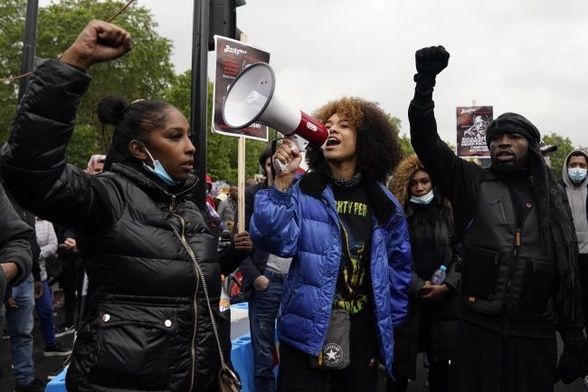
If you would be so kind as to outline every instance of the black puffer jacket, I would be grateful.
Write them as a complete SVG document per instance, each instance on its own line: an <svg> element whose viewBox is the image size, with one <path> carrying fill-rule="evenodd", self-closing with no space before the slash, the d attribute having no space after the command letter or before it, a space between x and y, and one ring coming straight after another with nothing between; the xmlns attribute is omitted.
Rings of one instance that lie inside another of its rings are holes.
<svg viewBox="0 0 588 392"><path fill-rule="evenodd" d="M456 292L459 288L461 275L456 269L458 258L455 249L455 239L450 205L437 188L434 190L435 196L429 205L420 206L410 202L410 183L417 170L426 170L416 155L412 154L403 160L395 170L390 185L390 189L404 207L410 234L413 266L411 284L409 292L409 307L406 321L395 329L395 343L396 359L394 365L394 375L416 380L417 354L421 351L427 351L430 362L440 362L451 358L458 316L458 305ZM438 302L432 304L422 300L419 291L431 276L433 264L436 270L441 264L447 267L446 283L450 289L449 293ZM421 251L421 244L432 240L434 241L434 262L430 265L427 252L424 261Z"/></svg>
<svg viewBox="0 0 588 392"><path fill-rule="evenodd" d="M77 230L80 251L86 262L89 281L89 304L75 344L72 362L67 375L67 391L201 391L214 380L220 368L218 349L212 330L209 311L195 266L178 235L185 239L201 266L217 323L225 357L230 356L229 313L219 314L220 278L221 269L217 252L217 237L212 235L201 211L188 199L195 182L190 180L176 188L169 189L150 177L142 168L125 165L114 165L111 172L92 177L81 170L65 163L65 149L72 132L78 103L90 80L86 73L54 60L49 60L39 67L33 78L30 89L19 109L8 145L4 147L4 174L7 184L25 208L51 221L74 226Z"/></svg>

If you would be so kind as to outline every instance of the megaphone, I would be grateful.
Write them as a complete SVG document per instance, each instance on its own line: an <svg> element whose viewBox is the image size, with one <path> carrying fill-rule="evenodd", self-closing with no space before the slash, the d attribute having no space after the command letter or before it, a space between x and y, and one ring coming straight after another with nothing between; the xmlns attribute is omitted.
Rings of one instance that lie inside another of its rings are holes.
<svg viewBox="0 0 588 392"><path fill-rule="evenodd" d="M307 114L282 102L275 94L275 73L267 63L259 62L248 66L240 72L230 86L223 104L222 114L225 124L232 129L240 129L248 126L255 122L265 124L292 139L299 149L303 152L308 147L314 149L323 147L328 137L328 129L321 123Z"/></svg>

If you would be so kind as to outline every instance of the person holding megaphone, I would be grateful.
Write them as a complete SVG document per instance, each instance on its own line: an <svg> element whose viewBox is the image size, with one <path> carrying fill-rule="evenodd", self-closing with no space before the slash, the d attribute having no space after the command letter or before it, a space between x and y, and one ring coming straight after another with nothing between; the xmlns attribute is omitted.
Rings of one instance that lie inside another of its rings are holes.
<svg viewBox="0 0 588 392"><path fill-rule="evenodd" d="M255 245L279 256L293 258L283 292L278 329L280 344L280 381L283 391L325 391L329 385L336 391L377 391L378 360L382 362L391 376L393 357L393 329L405 319L407 308L407 293L411 278L409 237L403 208L383 184L400 159L400 150L396 134L386 115L375 103L359 98L345 97L328 103L317 110L313 116L328 128L328 137L323 147L307 151L306 158L310 171L300 177L294 177L302 158L299 148L290 139L285 139L272 158L284 169L277 171L273 186L257 192L249 230Z"/></svg>

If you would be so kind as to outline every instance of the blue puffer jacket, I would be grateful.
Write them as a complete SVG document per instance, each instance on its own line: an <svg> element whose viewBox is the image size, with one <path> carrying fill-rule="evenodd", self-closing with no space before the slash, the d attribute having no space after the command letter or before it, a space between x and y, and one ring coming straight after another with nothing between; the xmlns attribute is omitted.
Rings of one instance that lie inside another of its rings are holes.
<svg viewBox="0 0 588 392"><path fill-rule="evenodd" d="M284 194L273 187L260 191L256 194L254 212L250 224L250 234L255 244L274 254L293 258L287 281L284 288L278 324L279 340L311 355L318 355L326 336L341 258L341 232L332 188L326 179L315 171L305 175ZM402 322L407 313L407 293L411 278L411 251L407 227L402 207L385 187L375 182L366 181L364 186L374 213L371 249L371 272L380 354L389 374L391 374L393 359L393 328Z"/></svg>

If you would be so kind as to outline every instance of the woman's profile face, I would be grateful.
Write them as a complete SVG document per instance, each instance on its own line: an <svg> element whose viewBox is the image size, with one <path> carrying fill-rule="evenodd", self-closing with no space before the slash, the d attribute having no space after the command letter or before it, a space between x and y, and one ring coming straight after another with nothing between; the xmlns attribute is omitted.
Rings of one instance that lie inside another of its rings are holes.
<svg viewBox="0 0 588 392"><path fill-rule="evenodd" d="M147 147L155 160L159 160L162 165L170 176L175 180L179 181L186 180L194 169L194 159L193 155L196 150L190 139L190 127L184 115L174 107L166 108L166 117L164 125L151 131L147 137ZM152 166L152 162L148 158L147 164Z"/></svg>
<svg viewBox="0 0 588 392"><path fill-rule="evenodd" d="M327 161L342 162L352 160L357 160L357 133L356 128L344 117L338 115L340 114L334 113L327 121L325 125L329 130L329 135L326 142L323 153Z"/></svg>
<svg viewBox="0 0 588 392"><path fill-rule="evenodd" d="M409 184L409 188L411 196L422 196L430 192L433 188L433 184L427 172L421 169L416 171L413 175L411 179Z"/></svg>

